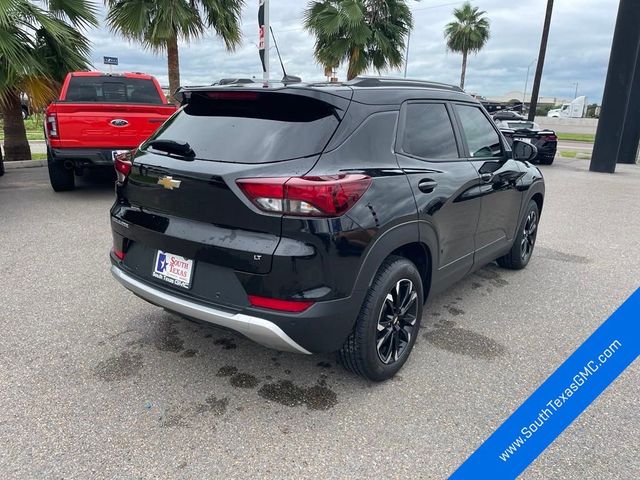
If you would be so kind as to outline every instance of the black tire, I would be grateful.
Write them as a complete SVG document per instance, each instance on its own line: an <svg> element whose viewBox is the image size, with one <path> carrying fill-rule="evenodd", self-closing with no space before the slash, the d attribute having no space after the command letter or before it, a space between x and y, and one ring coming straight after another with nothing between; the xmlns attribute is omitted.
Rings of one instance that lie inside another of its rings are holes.
<svg viewBox="0 0 640 480"><path fill-rule="evenodd" d="M348 370L373 381L383 381L392 377L402 368L412 349L419 330L423 304L423 287L421 277L415 265L405 258L393 256L386 259L378 271L367 293L353 330L338 353L339 362ZM397 307L407 306L404 315Z"/></svg>
<svg viewBox="0 0 640 480"><path fill-rule="evenodd" d="M549 165L553 164L555 157L553 156L549 156L547 157L542 157L538 159L538 163L542 165Z"/></svg>
<svg viewBox="0 0 640 480"><path fill-rule="evenodd" d="M501 267L515 270L525 268L531 259L537 236L538 224L540 216L538 207L535 201L531 200L519 225L517 234L511 249L506 255L497 259L497 262Z"/></svg>
<svg viewBox="0 0 640 480"><path fill-rule="evenodd" d="M2 148L0 148L0 177L4 175L5 173L5 171L3 159Z"/></svg>
<svg viewBox="0 0 640 480"><path fill-rule="evenodd" d="M50 182L53 190L57 192L70 191L75 188L74 170L65 168L60 162L54 162L48 150L47 152L47 160Z"/></svg>

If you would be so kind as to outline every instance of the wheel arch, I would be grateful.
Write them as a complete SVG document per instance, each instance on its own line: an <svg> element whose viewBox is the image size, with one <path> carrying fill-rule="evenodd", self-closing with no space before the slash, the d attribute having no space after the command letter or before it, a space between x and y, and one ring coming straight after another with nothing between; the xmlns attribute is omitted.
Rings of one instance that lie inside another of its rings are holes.
<svg viewBox="0 0 640 480"><path fill-rule="evenodd" d="M438 252L429 243L421 240L419 221L412 221L392 228L379 237L369 249L366 254L357 276L355 287L356 291L364 292L369 288L379 268L388 257L394 255L406 258L415 264L422 278L424 301L427 299L431 286L434 265L433 252Z"/></svg>
<svg viewBox="0 0 640 480"><path fill-rule="evenodd" d="M537 192L532 195L531 200L533 200L537 205L540 214L542 211L544 201L544 197L542 193L541 192Z"/></svg>

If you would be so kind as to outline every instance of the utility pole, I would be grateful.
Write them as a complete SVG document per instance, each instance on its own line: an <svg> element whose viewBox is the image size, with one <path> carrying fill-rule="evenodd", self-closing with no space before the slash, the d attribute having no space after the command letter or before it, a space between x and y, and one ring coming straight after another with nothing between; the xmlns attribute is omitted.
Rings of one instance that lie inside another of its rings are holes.
<svg viewBox="0 0 640 480"><path fill-rule="evenodd" d="M553 0L547 0L547 4L545 18L537 64L532 91L528 120L533 121L535 117L535 112L536 112L540 86L546 51L550 25L553 6Z"/></svg>
<svg viewBox="0 0 640 480"><path fill-rule="evenodd" d="M526 94L528 83L528 79L531 66L538 60L534 59L528 66L527 68L527 72L525 81L522 104L523 104L523 109L525 108L526 100ZM524 113L524 112L525 111L521 112Z"/></svg>
<svg viewBox="0 0 640 480"><path fill-rule="evenodd" d="M410 36L411 31L409 30L408 34L407 35L407 39L405 57L404 74L404 78L408 77L407 76L407 72L409 56Z"/></svg>

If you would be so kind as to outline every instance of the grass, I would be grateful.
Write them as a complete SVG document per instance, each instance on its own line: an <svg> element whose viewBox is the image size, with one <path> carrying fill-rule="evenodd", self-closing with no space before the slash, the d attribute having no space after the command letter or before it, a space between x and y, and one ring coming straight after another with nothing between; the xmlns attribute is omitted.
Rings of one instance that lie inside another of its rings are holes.
<svg viewBox="0 0 640 480"><path fill-rule="evenodd" d="M556 133L559 140L572 141L590 142L594 142L595 138L595 134L577 133Z"/></svg>
<svg viewBox="0 0 640 480"><path fill-rule="evenodd" d="M43 116L40 114L34 114L25 120L25 127L27 135L27 140L44 140L43 121ZM4 134L2 130L2 121L0 121L0 142L4 141Z"/></svg>
<svg viewBox="0 0 640 480"><path fill-rule="evenodd" d="M586 160L590 160L591 158L591 153L589 152L581 152L570 150L566 150L564 151L560 151L560 156L566 158L572 158Z"/></svg>

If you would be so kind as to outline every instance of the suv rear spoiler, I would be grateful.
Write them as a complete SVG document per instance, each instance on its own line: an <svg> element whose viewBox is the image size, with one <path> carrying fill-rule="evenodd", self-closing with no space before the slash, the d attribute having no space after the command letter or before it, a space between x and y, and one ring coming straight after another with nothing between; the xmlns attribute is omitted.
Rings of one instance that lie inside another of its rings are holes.
<svg viewBox="0 0 640 480"><path fill-rule="evenodd" d="M277 94L299 95L313 98L320 101L330 104L338 110L346 111L353 95L353 90L350 86L339 85L326 88L317 87L299 83L291 84L277 83L265 84L261 83L221 85L189 86L180 87L175 91L174 96L183 106L189 103L194 93L225 92L249 92Z"/></svg>

